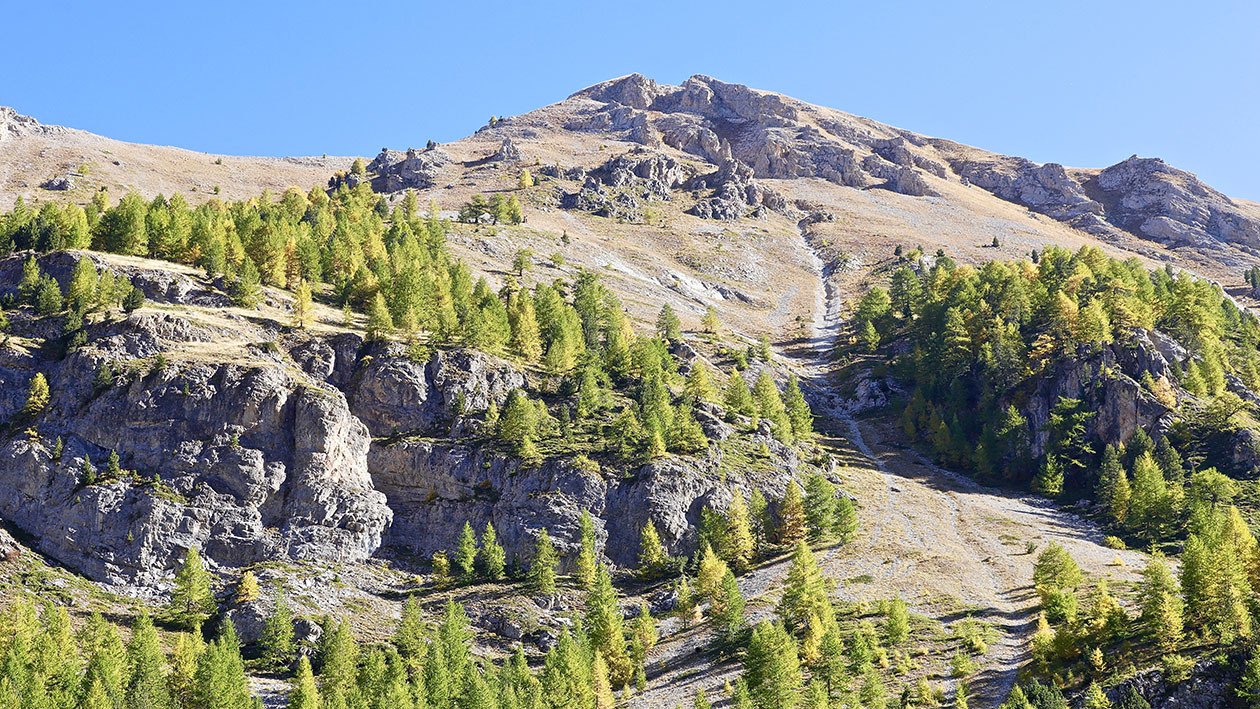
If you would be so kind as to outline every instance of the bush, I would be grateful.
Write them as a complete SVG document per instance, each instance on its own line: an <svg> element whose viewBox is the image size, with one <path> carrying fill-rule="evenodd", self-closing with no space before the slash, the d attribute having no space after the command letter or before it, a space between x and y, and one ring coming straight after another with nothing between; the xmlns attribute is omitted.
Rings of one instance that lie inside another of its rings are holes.
<svg viewBox="0 0 1260 709"><path fill-rule="evenodd" d="M1124 541L1116 536L1108 535L1104 539L1102 543L1104 547L1115 550L1125 550L1127 547Z"/></svg>

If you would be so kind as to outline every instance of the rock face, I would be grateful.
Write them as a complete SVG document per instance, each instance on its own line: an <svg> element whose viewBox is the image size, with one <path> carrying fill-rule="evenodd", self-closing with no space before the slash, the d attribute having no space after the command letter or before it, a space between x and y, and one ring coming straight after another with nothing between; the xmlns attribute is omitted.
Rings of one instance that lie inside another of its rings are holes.
<svg viewBox="0 0 1260 709"><path fill-rule="evenodd" d="M1243 212L1232 200L1203 183L1192 174L1173 168L1158 158L1139 158L1135 156L1102 171L1097 178L1097 185L1109 206L1107 213L1109 219L1121 227L1134 233L1170 246L1209 245L1214 241L1260 247L1260 217Z"/></svg>
<svg viewBox="0 0 1260 709"><path fill-rule="evenodd" d="M43 135L56 134L69 130L59 126L47 126L39 123L35 118L21 114L10 107L0 106L0 142L30 135Z"/></svg>
<svg viewBox="0 0 1260 709"><path fill-rule="evenodd" d="M593 86L570 97L591 104L577 109L582 117L565 126L572 130L590 130L622 133L629 140L646 145L665 144L724 168L732 160L751 168L750 178L775 178L819 177L838 184L860 188L870 187L882 178L888 188L914 197L935 194L919 173L945 178L947 174L943 163L898 136L881 135L858 122L817 115L813 108L785 97L699 75L691 77L679 87L662 86L637 74ZM739 209L721 194L717 204L697 207L700 216L729 214ZM903 165L909 172L892 169L879 176L868 174L863 161L873 156L889 166Z"/></svg>
<svg viewBox="0 0 1260 709"><path fill-rule="evenodd" d="M28 307L9 311L13 337L0 347L0 416L17 424L0 437L0 516L31 537L35 548L91 578L146 593L166 587L188 548L198 548L211 568L224 569L277 559L353 562L369 558L384 546L426 554L453 547L464 522L495 524L506 551L528 563L537 533L546 527L563 553L576 550L582 510L595 514L603 554L619 567L636 564L641 526L651 519L671 553L691 553L701 508L726 506L733 486L780 496L799 463L794 452L774 441L766 427L741 445L765 444L771 455L752 473L724 463L724 448L713 444L704 455L663 459L633 470L606 474L595 463L556 459L528 468L485 434L481 413L527 383L524 373L504 360L477 351L436 349L427 361L414 361L400 344L366 344L354 333L320 337L230 319L226 325L173 308L140 310L88 324L85 344L58 360L56 319L34 317ZM190 276L120 265L101 257L97 264L142 286L156 301L176 306L212 300L214 294ZM31 420L16 420L35 372L46 375L53 396L45 412ZM681 180L675 163L647 161L625 168L638 180ZM733 435L718 408L705 406L695 412L702 429L716 442ZM42 270L66 280L79 254L53 252L40 258ZM0 260L0 293L13 289L24 254ZM27 349L20 341L52 337L49 347ZM272 347L232 344L243 337L265 339ZM106 465L115 453L119 471Z"/></svg>
<svg viewBox="0 0 1260 709"><path fill-rule="evenodd" d="M645 206L652 201L668 201L672 199L673 190L684 185L690 174L676 159L658 153L642 149L610 159L603 165L584 174L585 180L580 192L566 196L565 202L568 207L611 218L638 221L643 218Z"/></svg>
<svg viewBox="0 0 1260 709"><path fill-rule="evenodd" d="M650 520L655 523L668 553L689 555L698 543L694 533L704 506L723 510L731 498L731 489L761 488L769 496L781 496L797 462L792 452L766 437L775 462L771 470L755 473L729 470L722 476L722 455L715 447L709 454L695 458L672 458L647 464L628 476L607 478L597 470L583 468L570 461L549 461L538 467L525 467L495 448L425 440L373 444L369 462L378 488L387 494L395 519L386 543L422 555L453 547L466 520L477 530L492 521L508 554L528 563L537 534L545 527L568 564L579 548L578 526L582 510L590 510L597 527L597 548L615 565L632 568L638 561L640 528Z"/></svg>
<svg viewBox="0 0 1260 709"><path fill-rule="evenodd" d="M379 192L393 192L408 189L427 189L435 185L442 168L450 162L449 156L439 147L434 147L419 151L410 148L404 152L384 150L367 165L368 172L376 176L372 179L373 190Z"/></svg>
<svg viewBox="0 0 1260 709"><path fill-rule="evenodd" d="M1090 422L1092 437L1105 442L1124 442L1139 428L1158 436L1171 424L1173 412L1138 382L1146 372L1157 382L1163 382L1176 391L1171 359L1176 359L1179 365L1188 361L1188 354L1175 342L1158 332L1139 330L1128 343L1117 342L1094 351L1083 345L1077 355L1060 361L1056 368L1041 379L1021 410L1032 433L1031 447L1034 455L1042 455L1047 444L1050 412L1061 397L1080 399L1088 409L1097 413Z"/></svg>
<svg viewBox="0 0 1260 709"><path fill-rule="evenodd" d="M764 187L752 179L753 169L733 158L724 161L718 171L695 179L690 186L693 190L703 190L712 187L712 195L699 201L687 212L703 218L725 220L739 219L747 215L760 215L763 209L784 212L788 206L783 196L775 191Z"/></svg>
<svg viewBox="0 0 1260 709"><path fill-rule="evenodd" d="M1188 677L1181 681L1171 681L1161 669L1146 670L1107 691L1108 698L1118 707L1129 688L1133 689L1155 709L1219 709L1223 707L1242 706L1238 701L1237 687L1242 674L1233 667L1242 665L1243 658L1233 658L1233 662L1227 663L1211 660L1200 662L1191 670ZM1073 706L1085 709L1084 700L1082 696Z"/></svg>

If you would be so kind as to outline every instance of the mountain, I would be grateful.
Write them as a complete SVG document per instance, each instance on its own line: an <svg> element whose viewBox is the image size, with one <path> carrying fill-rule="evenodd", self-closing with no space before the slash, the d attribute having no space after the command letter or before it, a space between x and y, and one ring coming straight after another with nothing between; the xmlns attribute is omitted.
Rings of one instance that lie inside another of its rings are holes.
<svg viewBox="0 0 1260 709"><path fill-rule="evenodd" d="M0 260L0 521L0 577L6 626L32 644L36 611L19 599L57 600L79 625L136 619L139 605L156 609L166 632L226 621L244 647L254 692L283 705L290 668L269 655L276 624L292 630L333 691L339 617L366 648L357 692L423 691L438 705L449 661L470 698L491 682L506 697L539 691L621 691L629 706L672 706L756 673L770 646L805 664L815 694L830 666L838 697L901 692L923 704L968 691L973 706L999 706L1019 681L1042 700L1062 687L1077 704L1093 680L1116 701L1132 688L1156 706L1218 706L1239 681L1260 555L1247 523L1259 512L1249 486L1260 470L1260 327L1248 309L1260 264L1260 210L1154 158L1133 158L1100 170L1036 164L699 75L671 87L635 74L588 87L558 103L491 123L455 143L384 150L373 158L244 158L122 143L0 110ZM1236 559L1185 599L1187 639L1151 632L1136 590L1157 546L1175 555L1185 546L1180 574ZM491 661L522 651L508 672L484 673L457 658L464 636ZM190 604L193 557L208 568L214 597ZM558 591L540 577L547 539L557 555ZM782 705L775 683L752 683L757 706ZM679 575L701 594L692 613ZM784 618L798 643L764 623Z"/></svg>

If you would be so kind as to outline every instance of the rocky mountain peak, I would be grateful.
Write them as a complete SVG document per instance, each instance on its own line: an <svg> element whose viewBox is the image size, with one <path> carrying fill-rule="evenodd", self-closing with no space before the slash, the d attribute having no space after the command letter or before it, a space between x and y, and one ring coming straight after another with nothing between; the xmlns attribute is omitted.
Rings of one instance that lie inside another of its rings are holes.
<svg viewBox="0 0 1260 709"><path fill-rule="evenodd" d="M0 106L0 142L22 136L42 133L53 127L43 126L33 117L21 114L11 107Z"/></svg>

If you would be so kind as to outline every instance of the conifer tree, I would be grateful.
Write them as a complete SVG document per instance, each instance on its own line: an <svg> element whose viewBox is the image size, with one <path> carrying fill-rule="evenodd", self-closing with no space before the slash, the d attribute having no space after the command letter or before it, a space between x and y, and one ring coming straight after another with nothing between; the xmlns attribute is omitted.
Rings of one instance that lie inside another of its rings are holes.
<svg viewBox="0 0 1260 709"><path fill-rule="evenodd" d="M313 305L311 288L307 280L303 279L298 283L294 296L293 326L304 329L309 327L313 321Z"/></svg>
<svg viewBox="0 0 1260 709"><path fill-rule="evenodd" d="M299 659L297 671L293 682L287 705L287 709L320 709L320 702L319 695L308 658L304 655Z"/></svg>
<svg viewBox="0 0 1260 709"><path fill-rule="evenodd" d="M1139 601L1141 609L1141 619L1149 636L1166 652L1174 651L1181 640L1184 627L1183 604L1172 575L1160 556L1156 555L1151 557L1142 573L1142 580L1139 584Z"/></svg>
<svg viewBox="0 0 1260 709"><path fill-rule="evenodd" d="M256 306L260 297L260 275L256 265L247 255L242 262L231 289L231 296L234 303L238 306L246 308L252 308Z"/></svg>
<svg viewBox="0 0 1260 709"><path fill-rule="evenodd" d="M647 579L654 578L664 570L666 563L666 556L653 520L648 520L641 529L640 548L638 572L641 577Z"/></svg>
<svg viewBox="0 0 1260 709"><path fill-rule="evenodd" d="M1127 515L1131 491L1119 450L1113 445L1109 445L1104 449L1097 492L1097 497L1106 507L1111 518L1117 522L1123 524Z"/></svg>
<svg viewBox="0 0 1260 709"><path fill-rule="evenodd" d="M219 628L219 637L199 655L195 674L194 705L201 709L239 709L250 704L250 698L247 681L234 626L226 618Z"/></svg>
<svg viewBox="0 0 1260 709"><path fill-rule="evenodd" d="M715 309L712 305L708 305L701 322L702 328L705 333L709 335L717 335L720 330L720 322Z"/></svg>
<svg viewBox="0 0 1260 709"><path fill-rule="evenodd" d="M813 432L813 414L802 393L797 377L793 373L788 380L784 401L788 418L795 438L799 439L809 437Z"/></svg>
<svg viewBox="0 0 1260 709"><path fill-rule="evenodd" d="M885 631L890 645L899 645L907 640L909 633L909 616L905 601L897 595L890 603L885 626Z"/></svg>
<svg viewBox="0 0 1260 709"><path fill-rule="evenodd" d="M657 322L657 335L661 338L669 342L678 342L681 338L681 323L679 319L672 308L669 303L664 303L658 315Z"/></svg>
<svg viewBox="0 0 1260 709"><path fill-rule="evenodd" d="M369 340L382 340L387 338L394 329L395 324L382 294L378 292L373 298L368 311L367 336Z"/></svg>
<svg viewBox="0 0 1260 709"><path fill-rule="evenodd" d="M477 565L482 577L491 582L498 581L503 575L506 562L506 555L502 546L498 544L496 534L492 524L487 522L481 538L481 548L477 555Z"/></svg>
<svg viewBox="0 0 1260 709"><path fill-rule="evenodd" d="M835 521L836 497L835 486L820 472L814 472L806 479L805 488L804 508L809 538L813 540L822 540L830 538L834 530Z"/></svg>
<svg viewBox="0 0 1260 709"><path fill-rule="evenodd" d="M259 642L264 661L274 669L288 668L296 655L296 649L292 613L285 597L281 595L271 613L267 616Z"/></svg>
<svg viewBox="0 0 1260 709"><path fill-rule="evenodd" d="M595 530L593 520L588 509L584 509L579 521L580 539L580 548L576 566L575 574L582 588L589 592L593 586L597 564Z"/></svg>
<svg viewBox="0 0 1260 709"><path fill-rule="evenodd" d="M31 379L28 389L26 402L21 412L22 417L29 420L38 416L46 410L50 402L50 392L48 383L43 373L37 372Z"/></svg>
<svg viewBox="0 0 1260 709"><path fill-rule="evenodd" d="M529 579L534 590L539 593L546 594L553 594L556 589L556 566L558 562L558 557L545 528L540 530L536 541L533 559L529 571Z"/></svg>
<svg viewBox="0 0 1260 709"><path fill-rule="evenodd" d="M203 565L198 550L194 547L189 549L182 564L175 577L175 585L169 609L172 620L185 629L192 631L198 630L213 613L216 607L210 588L210 576Z"/></svg>
<svg viewBox="0 0 1260 709"><path fill-rule="evenodd" d="M716 602L720 597L722 591L721 586L721 581L728 569L727 565L722 561L707 542L702 542L699 552L699 560L695 591L700 599Z"/></svg>
<svg viewBox="0 0 1260 709"><path fill-rule="evenodd" d="M727 554L728 560L736 573L742 573L748 569L756 552L756 546L749 515L749 511L741 491L735 488L732 492L732 499L727 509L725 518L726 526Z"/></svg>
<svg viewBox="0 0 1260 709"><path fill-rule="evenodd" d="M460 578L466 582L473 579L477 554L477 544L475 534L470 523L465 521L459 538L454 556L455 566Z"/></svg>
<svg viewBox="0 0 1260 709"><path fill-rule="evenodd" d="M784 496L779 509L779 524L777 533L778 541L783 544L795 544L806 538L807 524L800 488L795 482L789 482L785 490Z"/></svg>
<svg viewBox="0 0 1260 709"><path fill-rule="evenodd" d="M321 696L327 701L331 697L348 695L353 689L359 657L359 648L351 633L350 625L343 619L326 625L325 636L321 638L319 657L321 668Z"/></svg>
<svg viewBox="0 0 1260 709"><path fill-rule="evenodd" d="M709 376L705 365L697 361L692 366L685 379L685 392L688 398L695 402L716 402L718 397L716 390Z"/></svg>
<svg viewBox="0 0 1260 709"><path fill-rule="evenodd" d="M142 612L132 627L132 637L127 649L128 679L125 696L125 706L129 709L168 709L172 706L166 683L165 660L157 633L147 612Z"/></svg>
<svg viewBox="0 0 1260 709"><path fill-rule="evenodd" d="M803 680L795 643L781 624L764 621L753 629L744 661L744 678L754 706L760 709L794 709L799 704L799 696Z"/></svg>
<svg viewBox="0 0 1260 709"><path fill-rule="evenodd" d="M732 368L724 395L724 404L729 415L739 414L748 416L754 412L754 404L752 396L742 376L738 370Z"/></svg>
<svg viewBox="0 0 1260 709"><path fill-rule="evenodd" d="M715 628L721 641L729 643L739 637L745 625L744 613L746 602L733 573L728 568L722 577L720 594L711 607L710 612Z"/></svg>
<svg viewBox="0 0 1260 709"><path fill-rule="evenodd" d="M237 603L245 603L257 600L259 596L259 587L257 579L251 570L247 570L242 574L237 586L235 597Z"/></svg>
<svg viewBox="0 0 1260 709"><path fill-rule="evenodd" d="M593 650L603 656L608 666L609 678L614 686L621 686L631 679L633 668L628 654L621 611L610 577L605 569L601 566L597 569L595 586L587 599L586 628Z"/></svg>
<svg viewBox="0 0 1260 709"><path fill-rule="evenodd" d="M816 557L805 542L801 541L796 545L777 611L779 615L790 628L803 629L812 613L822 619L834 619L834 613Z"/></svg>
<svg viewBox="0 0 1260 709"><path fill-rule="evenodd" d="M853 503L847 496L842 494L836 499L836 509L834 518L833 535L840 543L847 543L852 540L856 533L858 525L856 513Z"/></svg>

